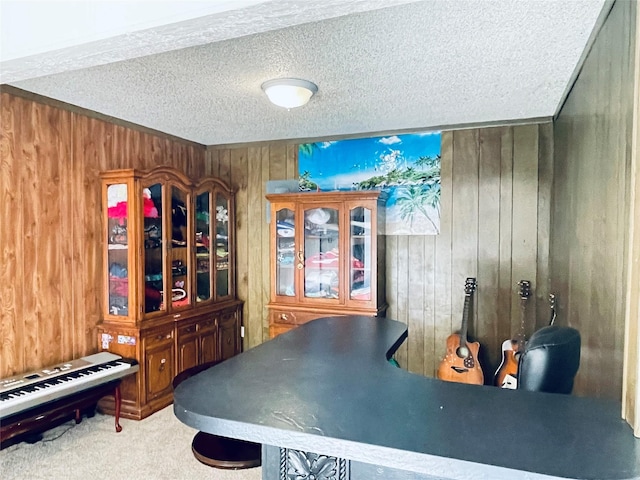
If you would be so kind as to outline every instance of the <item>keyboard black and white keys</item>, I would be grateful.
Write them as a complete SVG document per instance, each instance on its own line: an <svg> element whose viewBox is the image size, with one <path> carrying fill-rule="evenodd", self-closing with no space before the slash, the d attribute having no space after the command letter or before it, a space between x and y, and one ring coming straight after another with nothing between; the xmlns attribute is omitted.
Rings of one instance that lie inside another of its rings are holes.
<svg viewBox="0 0 640 480"><path fill-rule="evenodd" d="M14 414L75 393L118 379L138 371L139 367L135 360L125 359L118 355L107 352L102 352L66 362L38 371L31 372L0 380L0 420Z"/></svg>

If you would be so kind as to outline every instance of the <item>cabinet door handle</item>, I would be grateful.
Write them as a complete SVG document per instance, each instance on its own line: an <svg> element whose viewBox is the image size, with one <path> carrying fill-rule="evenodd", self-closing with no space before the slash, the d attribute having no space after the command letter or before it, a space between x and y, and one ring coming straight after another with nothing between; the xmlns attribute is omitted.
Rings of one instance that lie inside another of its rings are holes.
<svg viewBox="0 0 640 480"><path fill-rule="evenodd" d="M281 313L280 315L280 319L286 321L288 321L288 315L284 313Z"/></svg>
<svg viewBox="0 0 640 480"><path fill-rule="evenodd" d="M160 362L159 371L163 371L165 367L166 361L166 360L164 357Z"/></svg>
<svg viewBox="0 0 640 480"><path fill-rule="evenodd" d="M156 340L168 339L171 338L172 333L167 333L166 335L164 334L160 334L156 336Z"/></svg>

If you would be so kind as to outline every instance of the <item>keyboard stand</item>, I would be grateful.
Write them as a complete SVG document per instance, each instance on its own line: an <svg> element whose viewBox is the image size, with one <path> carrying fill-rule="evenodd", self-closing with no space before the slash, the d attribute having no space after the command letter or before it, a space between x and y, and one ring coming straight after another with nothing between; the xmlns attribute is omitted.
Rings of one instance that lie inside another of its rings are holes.
<svg viewBox="0 0 640 480"><path fill-rule="evenodd" d="M122 379L117 379L55 400L4 418L0 422L0 450L24 440L29 441L36 441L42 438L42 433L71 419L75 419L76 424L81 423L83 414L92 417L95 413L96 406L99 399L107 395L114 395L115 401L115 431L119 433L122 429L119 422L121 403L120 384Z"/></svg>

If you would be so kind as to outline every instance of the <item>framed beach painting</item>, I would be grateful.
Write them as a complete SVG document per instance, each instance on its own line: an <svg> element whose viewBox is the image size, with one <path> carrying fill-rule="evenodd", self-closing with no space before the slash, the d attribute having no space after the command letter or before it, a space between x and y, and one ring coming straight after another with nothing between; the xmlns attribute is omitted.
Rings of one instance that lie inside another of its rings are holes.
<svg viewBox="0 0 640 480"><path fill-rule="evenodd" d="M441 132L423 132L407 134L303 144L299 146L299 187L301 191L326 191L380 189L387 193L385 234L390 235L438 235L440 228L440 186Z"/></svg>

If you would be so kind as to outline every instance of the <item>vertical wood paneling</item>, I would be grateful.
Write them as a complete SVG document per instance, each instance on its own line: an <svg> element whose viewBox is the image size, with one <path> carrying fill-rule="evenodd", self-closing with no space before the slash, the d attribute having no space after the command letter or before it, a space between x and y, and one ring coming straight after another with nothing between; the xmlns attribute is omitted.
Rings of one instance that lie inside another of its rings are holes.
<svg viewBox="0 0 640 480"><path fill-rule="evenodd" d="M435 266L436 258L436 241L437 237L433 236L423 237L424 249L423 253L424 257L423 273L422 284L423 282L422 320L424 332L424 355L423 370L419 373L429 376L435 376L436 366L439 364L440 358L437 354L439 344L436 343L435 297L436 295L436 270Z"/></svg>
<svg viewBox="0 0 640 480"><path fill-rule="evenodd" d="M478 242L478 201L479 197L478 172L478 130L462 130L454 133L453 187L454 193L452 200L452 306L453 325L456 330L461 326L465 294L464 289L466 278L471 277L477 278ZM468 333L470 338L478 338L477 325L477 315L478 297L484 294L482 279L478 279L478 287L474 295L474 301L469 311ZM443 355L445 350L443 345L442 350Z"/></svg>
<svg viewBox="0 0 640 480"><path fill-rule="evenodd" d="M630 204L629 226L627 286L625 321L625 336L622 405L622 417L632 426L636 437L640 437L640 34L640 11L637 7L630 28L634 32L629 36L635 40L634 64L631 70L634 78L634 91L633 108L634 114L631 131Z"/></svg>
<svg viewBox="0 0 640 480"><path fill-rule="evenodd" d="M389 306L386 313L386 316L400 321L400 303L398 299L398 290L400 269L395 267L399 265L397 256L398 248L398 236L387 236L386 241L386 249L385 256L386 262L385 266L386 276L386 300ZM408 364L408 342L404 342L395 354L395 358L402 367L407 368Z"/></svg>
<svg viewBox="0 0 640 480"><path fill-rule="evenodd" d="M409 301L413 299L413 295L419 294L409 282L409 277L410 259L415 259L415 255L410 257L409 250L409 237L405 236L398 236L395 240L395 251L394 260L396 265L402 265L406 268L398 269L395 278L396 285L395 300L397 302L394 319L407 324L408 328L412 329L414 325L410 325ZM412 348L417 346L413 343L417 339L413 339L404 343L402 351L398 353L397 359L400 363L410 369L413 362L412 354ZM416 327L417 333L411 337L419 337L422 328Z"/></svg>
<svg viewBox="0 0 640 480"><path fill-rule="evenodd" d="M41 106L30 102L21 113L19 128L21 136L21 146L25 165L24 176L21 180L24 184L21 212L24 218L24 229L22 237L24 256L21 260L25 265L25 292L45 292L46 286L41 284L43 278L50 274L42 260L42 251L39 247L43 240L40 231L46 228L51 219L44 218L41 225L38 216L40 212L37 193L40 187L37 164L37 145L35 131L41 121ZM27 370L45 364L48 356L43 347L39 342L40 326L40 317L42 313L41 301L44 295L28 295L23 296L24 313L22 321L24 322L24 351L32 353L24 359ZM55 341L55 337L51 337L51 342Z"/></svg>
<svg viewBox="0 0 640 480"><path fill-rule="evenodd" d="M522 325L523 303L517 294L518 290L515 284L522 279L530 282L533 292L537 291L536 279L538 240L537 232L538 224L538 125L533 125L514 127L513 169L512 234L512 292L517 292L512 297L514 302L512 312L517 313L512 318L512 333L518 332ZM525 332L528 338L534 330L536 314L535 309L536 305L534 301L528 299L524 308L525 321Z"/></svg>
<svg viewBox="0 0 640 480"><path fill-rule="evenodd" d="M20 213L23 195L22 171L24 164L20 144L22 137L20 126L21 116L27 102L1 92L0 97L0 225L0 285L0 314L2 315L0 325L0 377L5 377L22 368L25 361L25 349L24 312L23 299L25 286L23 281L16 280L25 278L23 259L24 255L22 239L24 229L24 218Z"/></svg>
<svg viewBox="0 0 640 480"><path fill-rule="evenodd" d="M251 247L252 227L248 222L250 206L248 202L248 180L249 176L248 155L248 149L244 147L231 150L229 157L229 170L230 184L235 193L236 245L237 250L236 265L237 270L236 279L237 296L246 301L249 297L249 279L251 274L248 251ZM253 308L248 302L243 305L243 316L246 322L251 326L252 320L247 313Z"/></svg>
<svg viewBox="0 0 640 480"><path fill-rule="evenodd" d="M537 268L535 282L536 287L532 301L536 304L535 310L536 314L534 320L533 329L536 330L548 325L550 319L549 296L549 258L552 197L553 163L553 133L552 124L548 123L539 126L538 183L538 204L537 215L538 219L537 232Z"/></svg>
<svg viewBox="0 0 640 480"><path fill-rule="evenodd" d="M101 234L101 207L99 172L117 168L149 168L158 164L171 164L176 158L174 166L195 170L203 168L205 148L139 131L5 93L1 93L1 132L0 183L2 195L0 210L0 231L2 235L0 254L0 302L2 345L0 352L0 376L4 377L95 352L97 347L96 327L101 318L102 241Z"/></svg>
<svg viewBox="0 0 640 480"><path fill-rule="evenodd" d="M76 335L77 344L70 358L75 358L94 348L96 344L96 326L101 318L102 298L94 293L103 280L101 224L102 218L100 214L87 214L87 212L101 212L101 182L90 180L99 178L100 172L109 169L109 161L114 155L114 125L74 114L74 130L78 134L74 136L72 161L76 174L74 178L73 199L74 237L78 242L72 253L76 282L74 297L74 322L77 333L84 331L84 336Z"/></svg>
<svg viewBox="0 0 640 480"><path fill-rule="evenodd" d="M582 338L581 363L574 390L577 394L588 394L620 400L622 387L622 347L624 340L623 320L625 313L626 274L629 203L629 165L631 154L628 141L633 117L633 46L629 43L636 37L631 22L635 17L636 2L615 2L586 60L575 84L555 124L553 133L555 146L553 203L550 252L551 289L559 293L560 308L559 323L571 325L580 331Z"/></svg>
<svg viewBox="0 0 640 480"><path fill-rule="evenodd" d="M500 264L498 285L499 297L496 303L498 323L496 329L497 341L510 339L514 333L512 325L513 312L512 305L512 295L514 282L512 274L512 245L513 213L513 128L501 128L500 133L500 195L499 199L500 207L499 232L499 264Z"/></svg>
<svg viewBox="0 0 640 480"><path fill-rule="evenodd" d="M247 302L246 314L244 318L244 323L247 331L245 341L247 349L260 343L262 339L263 311L263 303L265 299L263 292L265 286L263 282L264 276L262 271L264 264L262 257L263 250L257 247L254 234L263 228L264 221L264 201L262 171L261 165L262 159L262 150L260 146L248 148L247 207L247 226L250 231L246 253L247 263L247 283L248 289L246 298L242 297Z"/></svg>
<svg viewBox="0 0 640 480"><path fill-rule="evenodd" d="M500 189L501 167L501 137L502 131L498 129L487 129L479 132L479 192L478 215L479 219L478 230L478 278L482 279L482 295L477 296L478 314L475 326L477 337L484 339L481 361L486 376L490 376L497 366L497 360L500 356L500 348L501 342L498 333L498 326L499 322L497 305L499 296L500 254Z"/></svg>
<svg viewBox="0 0 640 480"><path fill-rule="evenodd" d="M446 340L453 330L452 307L452 291L454 287L452 283L452 265L453 255L452 240L453 218L453 204L454 188L453 170L454 156L458 155L454 147L454 132L447 131L442 133L441 148L441 196L440 201L441 209L440 232L435 241L435 267L434 280L435 284L434 339L435 346L434 365L427 367L425 374L430 371L435 373L440 360L444 356Z"/></svg>
<svg viewBox="0 0 640 480"><path fill-rule="evenodd" d="M403 236L406 241L405 257L399 257L397 261L411 266L406 270L406 296L402 299L406 304L406 321L408 325L411 318L411 330L407 340L408 350L408 363L407 367L409 371L422 373L425 369L425 338L426 334L425 309L425 278L428 274L428 260L425 256L425 236Z"/></svg>
<svg viewBox="0 0 640 480"><path fill-rule="evenodd" d="M76 231L78 225L76 213L71 214L67 212L74 212L76 200L83 205L82 199L77 199L75 194L77 174L72 153L72 137L71 133L74 129L74 117L70 112L54 109L50 109L56 114L54 118L55 130L59 133L58 142L52 146L52 155L47 161L58 165L57 177L58 181L54 191L50 195L50 199L57 203L58 232L68 232L75 242L81 243L82 232ZM85 338L79 335L75 335L74 331L83 332L84 328L78 330L78 324L85 326L75 315L75 309L74 300L77 289L82 288L74 274L74 252L69 247L64 235L59 235L61 240L55 253L59 262L59 279L63 280L58 287L59 295L59 305L57 317L57 321L60 334L60 346L55 353L54 358L69 352L75 356L78 340L82 342L83 348ZM67 323L70 318L75 326L74 330L67 328ZM70 159L70 161L62 162L57 161L61 157ZM59 192L73 192L69 195L60 195ZM71 289L72 295L67 294L67 289Z"/></svg>
<svg viewBox="0 0 640 480"><path fill-rule="evenodd" d="M259 234L262 269L262 282L263 296L261 302L261 317L262 321L260 329L252 333L247 347L251 347L259 344L269 338L269 327L268 316L266 306L269 300L271 283L270 274L270 235L269 224L266 223L267 202L265 197L267 193L266 183L270 178L270 154L271 150L269 146L265 145L261 149L260 165L262 182L262 204L261 212L263 216L261 221L262 227ZM295 174L297 175L297 165Z"/></svg>

